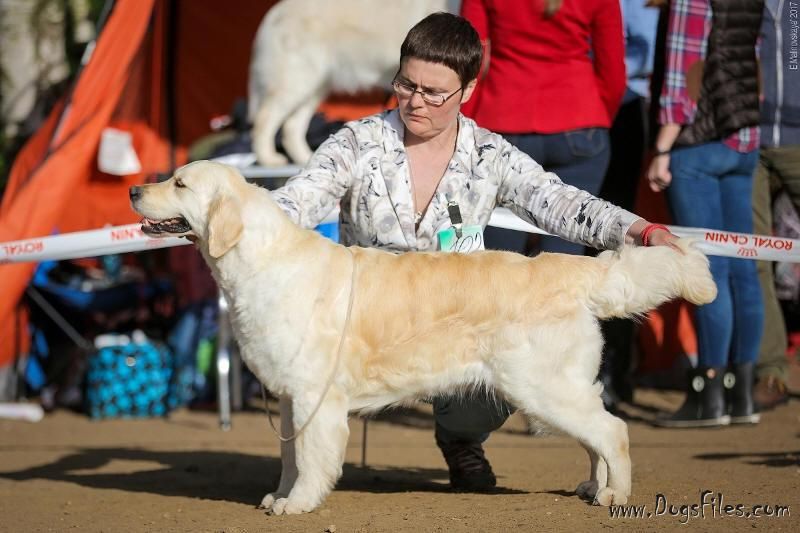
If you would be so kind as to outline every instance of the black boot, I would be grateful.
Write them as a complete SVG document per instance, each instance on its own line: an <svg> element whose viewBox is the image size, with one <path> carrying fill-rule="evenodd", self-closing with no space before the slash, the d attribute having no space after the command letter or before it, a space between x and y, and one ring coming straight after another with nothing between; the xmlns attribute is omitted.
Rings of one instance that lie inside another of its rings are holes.
<svg viewBox="0 0 800 533"><path fill-rule="evenodd" d="M439 425L436 423L436 442L443 454L448 466L451 488L457 491L478 492L489 491L496 486L496 478L486 457L480 441L446 441L440 436Z"/></svg>
<svg viewBox="0 0 800 533"><path fill-rule="evenodd" d="M730 418L725 411L725 403L723 381L724 368L700 367L688 372L689 381L686 400L680 409L671 416L657 420L656 424L663 427L680 428L715 427L730 424Z"/></svg>
<svg viewBox="0 0 800 533"><path fill-rule="evenodd" d="M736 424L757 424L760 420L760 416L754 403L753 396L755 362L740 364L732 364L726 373L724 379L729 414L731 423Z"/></svg>

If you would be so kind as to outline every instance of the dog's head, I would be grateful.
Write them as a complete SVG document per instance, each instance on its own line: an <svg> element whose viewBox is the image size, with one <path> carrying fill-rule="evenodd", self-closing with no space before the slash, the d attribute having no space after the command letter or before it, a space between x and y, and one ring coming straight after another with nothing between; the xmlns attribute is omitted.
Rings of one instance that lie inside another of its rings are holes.
<svg viewBox="0 0 800 533"><path fill-rule="evenodd" d="M182 236L208 244L209 255L217 259L239 243L244 229L242 223L241 210L243 188L247 187L245 180L234 168L222 164L206 161L198 161L179 168L172 177L164 182L131 187L129 192L132 208L144 217L142 224L143 232L153 237Z"/></svg>

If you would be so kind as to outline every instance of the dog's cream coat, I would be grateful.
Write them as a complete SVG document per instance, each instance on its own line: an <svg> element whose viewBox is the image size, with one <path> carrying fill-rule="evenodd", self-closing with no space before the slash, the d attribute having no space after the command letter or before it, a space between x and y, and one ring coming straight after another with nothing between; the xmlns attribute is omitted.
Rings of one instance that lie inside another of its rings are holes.
<svg viewBox="0 0 800 533"><path fill-rule="evenodd" d="M446 10L457 12L459 0L283 0L268 11L259 28L254 41L249 78L249 117L253 124L253 149L261 165L278 166L286 164L286 158L275 150L275 136L281 126L283 147L294 162L301 165L307 162L312 153L306 141L306 133L313 114L330 92L355 92L378 86L388 87L399 65L400 46L409 29L428 14Z"/></svg>
<svg viewBox="0 0 800 533"><path fill-rule="evenodd" d="M341 474L348 432L348 411L373 411L388 405L473 386L489 386L528 416L575 437L590 454L590 479L578 485L577 493L603 505L625 503L630 493L631 473L626 424L603 409L597 377L603 343L597 319L641 314L676 296L703 305L717 295L705 255L679 240L683 254L668 247L632 247L591 257L545 254L533 259L507 252L393 254L373 249L345 248L291 223L265 190L249 184L231 167L200 161L179 169L169 181L132 189L131 196L135 210L154 221L183 217L230 304L232 321L243 358L260 380L281 398L283 435L290 435L307 422L334 370L339 340L345 334L341 358L331 386L318 411L295 442L282 445L283 474L277 491L264 497L262 504L276 514L307 512L319 506ZM354 297L350 322L344 322L351 289ZM148 220L144 231L161 234ZM353 268L357 268L354 286L350 287Z"/></svg>

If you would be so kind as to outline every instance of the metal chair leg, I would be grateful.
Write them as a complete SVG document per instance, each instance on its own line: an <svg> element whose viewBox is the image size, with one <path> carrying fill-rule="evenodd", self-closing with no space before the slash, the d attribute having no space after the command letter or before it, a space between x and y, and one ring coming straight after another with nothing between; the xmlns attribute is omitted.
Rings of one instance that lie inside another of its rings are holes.
<svg viewBox="0 0 800 533"><path fill-rule="evenodd" d="M362 469L366 467L366 461L367 439L367 433L368 419L363 417L362 442L362 448L361 465Z"/></svg>
<svg viewBox="0 0 800 533"><path fill-rule="evenodd" d="M216 358L219 421L221 429L227 431L231 429L231 409L230 376L231 361L230 344L232 340L231 328L228 313L228 303L221 291L218 298L219 313Z"/></svg>

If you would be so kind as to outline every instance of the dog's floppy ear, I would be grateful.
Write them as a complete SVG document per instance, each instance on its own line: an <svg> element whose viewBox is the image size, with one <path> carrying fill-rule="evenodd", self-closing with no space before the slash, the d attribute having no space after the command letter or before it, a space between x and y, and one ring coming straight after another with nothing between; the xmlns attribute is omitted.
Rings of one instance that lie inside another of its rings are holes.
<svg viewBox="0 0 800 533"><path fill-rule="evenodd" d="M208 234L209 254L217 259L226 253L240 241L243 231L243 224L239 202L229 196L225 196L213 202L209 210Z"/></svg>

